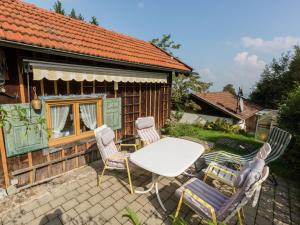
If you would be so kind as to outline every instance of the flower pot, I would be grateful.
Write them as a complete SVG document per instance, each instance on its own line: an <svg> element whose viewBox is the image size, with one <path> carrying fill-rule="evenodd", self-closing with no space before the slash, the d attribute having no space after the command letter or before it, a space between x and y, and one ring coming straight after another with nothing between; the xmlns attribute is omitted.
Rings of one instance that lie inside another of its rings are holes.
<svg viewBox="0 0 300 225"><path fill-rule="evenodd" d="M35 110L40 110L42 106L42 104L41 100L37 99L33 99L31 102L32 108Z"/></svg>

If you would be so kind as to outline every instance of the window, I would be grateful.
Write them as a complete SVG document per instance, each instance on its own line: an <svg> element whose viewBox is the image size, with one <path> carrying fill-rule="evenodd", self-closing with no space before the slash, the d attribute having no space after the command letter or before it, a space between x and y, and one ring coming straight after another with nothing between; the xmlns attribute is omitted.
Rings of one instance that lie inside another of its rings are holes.
<svg viewBox="0 0 300 225"><path fill-rule="evenodd" d="M74 141L93 136L93 130L102 124L102 99L82 99L78 100L72 99L70 100L50 100L46 101L47 119L47 123L49 131L50 131L49 146L52 146L69 142Z"/></svg>

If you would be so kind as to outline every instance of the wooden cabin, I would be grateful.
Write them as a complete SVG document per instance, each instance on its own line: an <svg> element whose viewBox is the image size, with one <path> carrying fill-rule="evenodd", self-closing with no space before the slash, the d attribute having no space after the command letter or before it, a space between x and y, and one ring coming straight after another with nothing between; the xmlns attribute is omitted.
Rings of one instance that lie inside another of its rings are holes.
<svg viewBox="0 0 300 225"><path fill-rule="evenodd" d="M135 120L139 117L154 116L157 128L162 127L170 115L170 103L172 75L180 73L188 74L192 71L190 67L149 42L141 40L121 34L37 7L18 0L1 0L0 9L0 121L3 127L0 131L0 187L5 188L13 184L20 189L28 187L54 178L65 172L84 165L100 158L95 143L93 129L105 123L112 127L116 133L117 140L125 140L135 137Z"/></svg>

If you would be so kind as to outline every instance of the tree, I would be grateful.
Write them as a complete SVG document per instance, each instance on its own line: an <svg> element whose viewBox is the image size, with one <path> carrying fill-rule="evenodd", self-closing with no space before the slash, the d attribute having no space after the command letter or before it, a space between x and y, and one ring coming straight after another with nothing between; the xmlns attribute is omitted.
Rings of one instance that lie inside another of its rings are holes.
<svg viewBox="0 0 300 225"><path fill-rule="evenodd" d="M175 44L175 42L171 40L171 34L166 35L165 33L162 38L156 38L151 40L152 43L165 51L172 55L173 55L172 49L179 49L181 46L181 44Z"/></svg>
<svg viewBox="0 0 300 225"><path fill-rule="evenodd" d="M54 3L53 8L53 10L57 13L64 15L65 15L65 11L62 6L62 2L59 0L58 0Z"/></svg>
<svg viewBox="0 0 300 225"><path fill-rule="evenodd" d="M96 17L94 16L92 16L91 19L90 23L95 25L98 26L99 26L99 24Z"/></svg>
<svg viewBox="0 0 300 225"><path fill-rule="evenodd" d="M281 127L285 129L294 134L300 134L300 86L296 87L292 92L290 92L287 98L280 107L279 112L279 123Z"/></svg>
<svg viewBox="0 0 300 225"><path fill-rule="evenodd" d="M211 85L211 83L206 83L201 81L199 73L192 73L187 76L183 74L174 75L172 78L172 106L177 110L183 110L192 108L193 109L197 109L197 106L189 96L191 92L199 92L206 91ZM163 37L154 39L150 42L159 47L173 56L173 51L178 49L182 46L179 44L175 44L171 39L171 35L163 35Z"/></svg>
<svg viewBox="0 0 300 225"><path fill-rule="evenodd" d="M281 58L277 59L273 59L271 63L265 67L260 79L256 84L254 89L250 95L251 100L256 103L267 108L277 108L280 106L281 102L285 100L290 92L297 87L300 83L300 48L297 46L295 46L293 55L289 53L282 54Z"/></svg>
<svg viewBox="0 0 300 225"><path fill-rule="evenodd" d="M84 21L84 18L80 12L79 15L78 14L77 19Z"/></svg>
<svg viewBox="0 0 300 225"><path fill-rule="evenodd" d="M74 8L73 7L69 15L71 18L78 19Z"/></svg>
<svg viewBox="0 0 300 225"><path fill-rule="evenodd" d="M234 95L236 95L236 91L233 85L234 84L228 84L224 86L223 91L226 91L232 93Z"/></svg>

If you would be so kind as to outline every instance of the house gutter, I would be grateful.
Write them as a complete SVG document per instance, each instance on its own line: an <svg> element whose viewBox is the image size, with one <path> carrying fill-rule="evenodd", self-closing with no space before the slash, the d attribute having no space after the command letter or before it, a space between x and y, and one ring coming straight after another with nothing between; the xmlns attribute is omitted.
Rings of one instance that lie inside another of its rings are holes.
<svg viewBox="0 0 300 225"><path fill-rule="evenodd" d="M140 68L144 68L157 70L177 73L182 73L186 75L188 75L192 73L192 68L183 63L185 65L189 68L191 68L191 71L182 70L169 67L165 67L146 64L130 62L124 60L112 59L107 58L99 56L93 56L91 55L78 53L55 49L26 44L24 43L15 42L1 39L0 41L0 45L5 47L18 48L24 50L33 51L48 54L58 55L61 56L77 58L101 62L106 63L121 65L128 66L132 66Z"/></svg>

